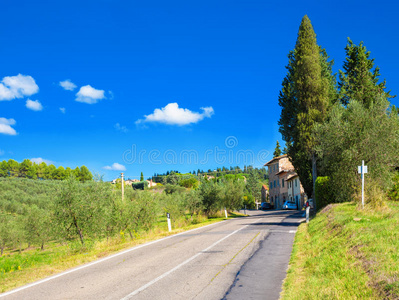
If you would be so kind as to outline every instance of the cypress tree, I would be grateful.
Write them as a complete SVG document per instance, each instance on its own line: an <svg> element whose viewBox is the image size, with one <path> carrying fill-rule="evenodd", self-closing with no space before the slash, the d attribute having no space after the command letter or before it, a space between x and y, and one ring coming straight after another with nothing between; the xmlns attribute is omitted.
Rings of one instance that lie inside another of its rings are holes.
<svg viewBox="0 0 399 300"><path fill-rule="evenodd" d="M283 81L281 90L279 96L279 104L282 108L281 114L279 122L280 128L279 130L286 144L289 157L299 176L305 191L310 198L314 188L314 182L317 175L315 171L316 161L315 153L314 149L316 142L313 136L313 129L316 124L323 122L327 111L332 102L336 101L335 77L332 73L332 61L329 62L327 53L317 45L316 35L309 19L305 14L302 20L298 33L295 49L288 54L289 62L287 68L287 74Z"/></svg>
<svg viewBox="0 0 399 300"><path fill-rule="evenodd" d="M273 157L277 157L281 155L281 151L279 141L276 142L276 147L274 153L273 152Z"/></svg>
<svg viewBox="0 0 399 300"><path fill-rule="evenodd" d="M347 105L351 99L356 100L364 104L366 108L370 107L370 104L374 103L376 98L381 95L387 98L392 98L396 96L390 95L390 91L386 92L386 81L378 83L380 74L378 66L373 70L374 64L374 59L370 59L370 53L363 44L363 42L356 46L348 37L348 43L345 49L346 53L346 58L343 65L344 71L340 70L339 75L340 80L338 85L339 89L339 97L342 104Z"/></svg>

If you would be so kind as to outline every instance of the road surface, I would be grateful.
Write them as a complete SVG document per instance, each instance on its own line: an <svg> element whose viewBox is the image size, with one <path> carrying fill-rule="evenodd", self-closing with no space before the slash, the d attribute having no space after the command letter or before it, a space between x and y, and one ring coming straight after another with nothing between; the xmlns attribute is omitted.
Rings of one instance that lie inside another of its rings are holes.
<svg viewBox="0 0 399 300"><path fill-rule="evenodd" d="M299 215L293 212L279 211L246 211L252 216L233 219L210 225L135 247L111 256L48 278L43 280L0 295L0 300L11 299L157 299L278 299L282 281L285 277L295 232L300 220Z"/></svg>

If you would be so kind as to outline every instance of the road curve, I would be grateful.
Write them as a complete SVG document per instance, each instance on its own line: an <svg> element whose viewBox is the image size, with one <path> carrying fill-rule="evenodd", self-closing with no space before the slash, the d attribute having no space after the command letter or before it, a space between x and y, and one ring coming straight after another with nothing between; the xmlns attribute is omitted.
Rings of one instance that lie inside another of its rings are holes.
<svg viewBox="0 0 399 300"><path fill-rule="evenodd" d="M251 266L265 259L261 254L263 250L273 248L272 243L268 243L268 237L279 235L289 237L289 243L282 246L287 254L280 265L270 266L267 274L276 274L278 284L274 288L278 296L288 263L293 237L299 220L285 219L293 214L293 212L272 211L267 212L257 211L249 211L250 217L232 219L203 227L132 248L104 259L99 260L0 295L1 300L10 299L146 299L240 299L244 294L247 299L257 299L249 295L263 295L252 289L244 291L241 285L258 286L263 282L262 269L257 268L256 275L251 278ZM240 285L236 284L240 274L246 274L247 284L241 279ZM285 226L286 220L288 220L290 227ZM233 291L240 287L238 294ZM265 297L262 299L275 299L274 295L272 298ZM269 251L272 259L273 251ZM242 273L244 268L246 273Z"/></svg>

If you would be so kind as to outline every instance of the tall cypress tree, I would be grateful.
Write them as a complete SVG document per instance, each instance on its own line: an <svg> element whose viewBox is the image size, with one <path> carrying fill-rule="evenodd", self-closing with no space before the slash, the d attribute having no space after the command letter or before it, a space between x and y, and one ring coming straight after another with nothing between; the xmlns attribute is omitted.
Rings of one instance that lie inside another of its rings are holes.
<svg viewBox="0 0 399 300"><path fill-rule="evenodd" d="M356 46L348 37L348 43L345 49L347 58L344 62L343 67L344 71L339 71L339 96L342 104L347 105L352 98L364 104L367 109L375 100L378 96L382 95L388 98L396 97L390 95L390 91L386 92L386 81L378 83L380 74L378 66L373 70L375 60L370 58L370 53L363 44L363 42Z"/></svg>
<svg viewBox="0 0 399 300"><path fill-rule="evenodd" d="M289 52L289 62L287 68L287 75L283 81L279 97L279 104L282 108L281 114L279 122L280 128L279 130L288 148L288 154L300 178L302 184L308 196L311 196L314 188L314 182L317 175L312 173L312 167L315 167L314 147L316 142L312 134L314 126L319 122L323 122L327 110L332 102L336 100L335 78L331 71L333 62L329 62L326 51L317 46L316 35L309 19L305 14L302 20L298 33L296 45L294 50Z"/></svg>
<svg viewBox="0 0 399 300"><path fill-rule="evenodd" d="M273 157L277 157L281 155L281 151L279 141L276 142L276 147L274 153L273 152Z"/></svg>

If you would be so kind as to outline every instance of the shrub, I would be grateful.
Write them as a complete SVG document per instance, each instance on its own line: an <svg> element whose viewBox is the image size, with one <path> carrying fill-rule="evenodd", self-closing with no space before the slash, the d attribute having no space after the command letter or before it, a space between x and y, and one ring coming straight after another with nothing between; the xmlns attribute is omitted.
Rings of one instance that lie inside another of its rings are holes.
<svg viewBox="0 0 399 300"><path fill-rule="evenodd" d="M171 194L184 192L185 190L185 188L177 185L167 184L163 187L165 187L164 192L167 194Z"/></svg>
<svg viewBox="0 0 399 300"><path fill-rule="evenodd" d="M330 178L327 176L323 177L319 176L316 180L315 187L316 201L317 209L321 209L331 203L334 203L333 188L332 190L331 182Z"/></svg>
<svg viewBox="0 0 399 300"><path fill-rule="evenodd" d="M192 177L190 178L181 180L179 184L179 185L184 187L187 188L192 188L196 189L198 186L198 180L196 178Z"/></svg>
<svg viewBox="0 0 399 300"><path fill-rule="evenodd" d="M148 188L148 182L146 181L139 181L141 182L133 183L132 184L132 188L135 190L144 190Z"/></svg>

